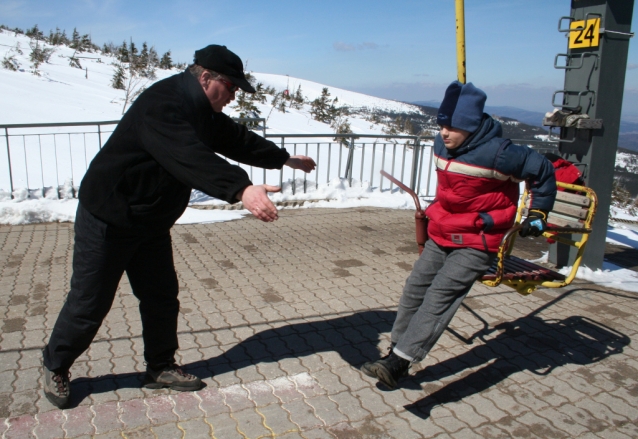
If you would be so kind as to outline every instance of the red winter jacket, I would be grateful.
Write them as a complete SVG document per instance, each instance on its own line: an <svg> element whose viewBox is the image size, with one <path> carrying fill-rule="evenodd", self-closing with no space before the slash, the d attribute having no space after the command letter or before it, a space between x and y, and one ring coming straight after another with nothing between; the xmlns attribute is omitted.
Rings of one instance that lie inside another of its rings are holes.
<svg viewBox="0 0 638 439"><path fill-rule="evenodd" d="M447 150L439 134L435 140L434 149L438 183L436 199L425 212L430 219L428 229L429 237L442 247L467 247L496 252L504 234L513 225L519 198L519 182L526 181L530 188L532 196L532 208L548 211L552 209L556 193L554 170L549 160L527 147L513 144L508 140L500 138L502 130L499 122L486 115L481 126L464 144L454 150Z"/></svg>

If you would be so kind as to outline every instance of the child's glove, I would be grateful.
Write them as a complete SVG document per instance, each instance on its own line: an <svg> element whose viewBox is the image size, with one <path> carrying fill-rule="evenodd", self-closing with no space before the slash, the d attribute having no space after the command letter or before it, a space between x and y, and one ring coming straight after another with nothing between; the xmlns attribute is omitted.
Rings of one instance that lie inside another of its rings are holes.
<svg viewBox="0 0 638 439"><path fill-rule="evenodd" d="M547 226L546 222L547 216L547 212L540 210L535 209L529 211L527 218L521 223L522 227L518 234L522 237L530 236L538 237L546 230Z"/></svg>

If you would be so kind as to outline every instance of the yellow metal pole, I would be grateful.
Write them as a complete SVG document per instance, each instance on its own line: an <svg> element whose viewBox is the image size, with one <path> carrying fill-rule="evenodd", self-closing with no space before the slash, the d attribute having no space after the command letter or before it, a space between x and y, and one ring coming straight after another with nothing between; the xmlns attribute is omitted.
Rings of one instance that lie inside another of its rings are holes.
<svg viewBox="0 0 638 439"><path fill-rule="evenodd" d="M456 26L457 48L457 61L458 81L464 84L466 83L466 62L465 39L465 31L464 8L464 0L456 0Z"/></svg>

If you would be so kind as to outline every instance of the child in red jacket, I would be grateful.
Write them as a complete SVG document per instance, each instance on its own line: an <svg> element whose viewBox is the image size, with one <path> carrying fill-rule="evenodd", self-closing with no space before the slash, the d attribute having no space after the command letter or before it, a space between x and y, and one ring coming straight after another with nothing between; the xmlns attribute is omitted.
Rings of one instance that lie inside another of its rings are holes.
<svg viewBox="0 0 638 439"><path fill-rule="evenodd" d="M365 363L360 370L391 388L395 388L399 378L407 373L411 364L422 361L446 328L475 281L481 277L493 263L502 237L514 223L519 197L519 183L525 180L532 194L531 208L520 234L539 236L546 227L547 214L552 209L556 193L556 186L553 166L546 158L527 147L513 144L507 139L501 138L502 130L500 123L483 112L487 94L470 83L465 84L455 81L447 89L437 117L440 131L433 142L438 183L436 198L427 209L429 238L420 257L416 262L403 290L391 336L392 347L389 354L380 360Z"/></svg>

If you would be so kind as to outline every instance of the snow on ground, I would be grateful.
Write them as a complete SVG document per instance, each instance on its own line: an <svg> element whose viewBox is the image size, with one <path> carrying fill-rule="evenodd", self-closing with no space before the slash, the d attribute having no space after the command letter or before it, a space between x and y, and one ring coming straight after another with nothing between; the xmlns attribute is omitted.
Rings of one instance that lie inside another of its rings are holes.
<svg viewBox="0 0 638 439"><path fill-rule="evenodd" d="M38 67L39 75L34 75L29 55L31 42L28 37L0 30L0 58L15 57L19 70L15 72L0 68L0 94L2 101L0 108L0 123L9 124L96 121L115 120L120 119L124 103L124 91L112 89L110 84L114 71L114 58L98 53L79 53L82 69L69 67L69 58L74 55L74 50L63 46L55 46L50 61ZM310 175L308 192L298 191L294 194L291 180L285 181L281 193L272 194L273 201L280 202L298 200L306 201L301 208L321 207L340 208L362 206L408 209L414 209L411 197L396 190L380 190L367 182L354 180L351 186L343 179L335 178L315 188ZM60 200L53 190L44 195L17 189L12 200L10 194L0 189L0 224L27 224L47 222L74 222L77 200L73 196L73 188L66 184ZM311 119L307 103L300 111L290 109L285 113L279 112L268 102L257 106L261 111L260 116L268 119L267 128L269 133L325 134L334 132L332 127ZM605 263L603 270L592 271L584 267L579 270L578 277L606 286L638 292L638 275L634 272ZM332 98L338 98L339 105L405 112L417 111L415 106L373 97L328 86ZM292 77L262 73L253 73L257 81L274 88L278 92L288 89L292 95L300 85L303 94L309 102L319 96L325 85ZM245 210L202 210L189 207L177 224L207 223L240 219L249 213ZM607 235L608 242L638 248L638 233L635 226L611 223ZM353 131L360 134L382 134L382 127L351 115L349 119ZM220 204L219 200L194 192L191 200L192 204ZM615 210L612 214L615 218L636 221L635 216ZM179 72L178 70L156 70L158 80ZM232 104L225 111L232 116L238 116ZM296 179L296 188L304 182L300 179ZM620 160L624 162L629 159L620 154Z"/></svg>

